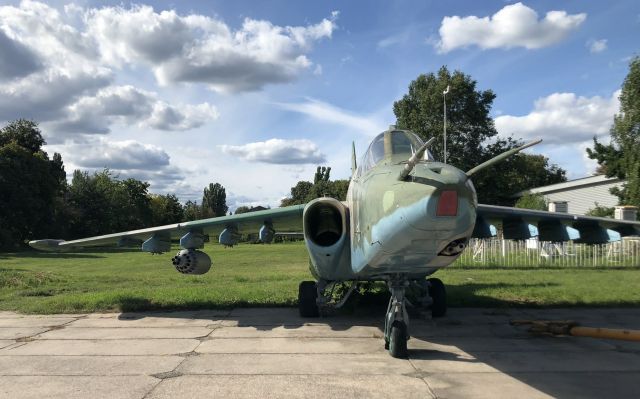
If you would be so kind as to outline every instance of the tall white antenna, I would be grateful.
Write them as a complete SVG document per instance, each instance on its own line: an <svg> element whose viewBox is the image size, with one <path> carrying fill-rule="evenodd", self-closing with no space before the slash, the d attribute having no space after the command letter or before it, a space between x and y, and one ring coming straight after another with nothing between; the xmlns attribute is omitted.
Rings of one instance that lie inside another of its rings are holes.
<svg viewBox="0 0 640 399"><path fill-rule="evenodd" d="M446 165L447 161L447 123L446 102L446 95L449 93L450 87L448 84L447 87L445 91L443 91L444 114L444 162Z"/></svg>

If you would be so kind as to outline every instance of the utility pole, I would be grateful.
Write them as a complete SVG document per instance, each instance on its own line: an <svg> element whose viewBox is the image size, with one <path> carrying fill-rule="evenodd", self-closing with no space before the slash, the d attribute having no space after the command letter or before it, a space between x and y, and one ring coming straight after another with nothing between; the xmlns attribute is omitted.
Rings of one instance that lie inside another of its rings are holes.
<svg viewBox="0 0 640 399"><path fill-rule="evenodd" d="M444 114L444 164L448 163L447 162L447 118L446 99L446 95L449 93L450 87L448 84L447 87L445 91L443 91Z"/></svg>

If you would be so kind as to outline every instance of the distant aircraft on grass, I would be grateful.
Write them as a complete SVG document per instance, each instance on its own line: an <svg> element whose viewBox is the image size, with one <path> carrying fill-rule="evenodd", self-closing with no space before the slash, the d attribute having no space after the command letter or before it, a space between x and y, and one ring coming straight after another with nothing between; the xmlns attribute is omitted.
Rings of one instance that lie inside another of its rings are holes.
<svg viewBox="0 0 640 399"><path fill-rule="evenodd" d="M171 239L179 238L182 249L171 259L176 269L183 274L204 274L211 268L211 258L200 250L213 234L217 236L219 243L228 246L236 245L242 231L258 231L260 242L271 243L276 233L298 232L302 229L310 258L310 271L317 281L304 281L299 284L299 311L303 317L317 317L324 308L341 306L361 281L384 281L388 285L391 295L385 319L385 347L393 357L406 357L409 334L407 306L412 306L405 297L406 288L413 286L419 294L420 305L430 307L433 317L443 316L446 311L446 289L439 279L426 277L451 264L464 250L470 238L487 238L493 236L492 224L501 224L504 239L526 239L536 236L541 240L558 242L571 240L593 244L619 240L621 236L640 234L640 223L610 219L478 204L475 190L470 177L475 173L539 142L533 142L506 152L466 172L435 160L427 148L433 139L425 143L414 133L391 126L373 140L357 167L354 147L352 157L352 177L345 202L326 197L313 200L306 204L188 222L69 241L51 239L31 241L30 246L43 250L62 250L81 247L115 245L121 246L140 245L143 251L161 253L170 251ZM337 301L333 299L333 289L338 283L351 282L350 289Z"/></svg>

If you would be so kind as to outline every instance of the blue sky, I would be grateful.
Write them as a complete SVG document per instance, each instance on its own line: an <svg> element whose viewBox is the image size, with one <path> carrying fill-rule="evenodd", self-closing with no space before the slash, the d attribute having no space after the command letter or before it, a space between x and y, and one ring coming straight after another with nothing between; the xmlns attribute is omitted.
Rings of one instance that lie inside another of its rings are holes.
<svg viewBox="0 0 640 399"><path fill-rule="evenodd" d="M200 199L203 186L216 181L226 186L231 208L244 204L276 204L299 179L311 180L316 164L331 165L333 178L348 178L351 140L361 155L371 138L395 120L391 107L420 73L435 72L443 64L471 75L481 88L496 92L493 113L499 133L525 139L541 137L546 141L531 151L544 154L567 170L570 179L588 175L595 167L583 154L594 134L606 139L613 115L618 109L617 92L625 76L630 58L637 54L640 35L640 4L636 1L525 2L333 1L313 2L271 1L145 2L0 2L0 119L32 118L39 122L49 144L48 150L61 152L69 173L74 168L93 170L108 167L120 174L150 181L154 192L173 192L183 199Z"/></svg>

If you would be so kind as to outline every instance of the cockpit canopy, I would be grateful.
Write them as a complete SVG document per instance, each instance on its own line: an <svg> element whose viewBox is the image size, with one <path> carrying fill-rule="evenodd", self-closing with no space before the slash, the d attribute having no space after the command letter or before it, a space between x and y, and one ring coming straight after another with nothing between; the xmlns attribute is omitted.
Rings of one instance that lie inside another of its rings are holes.
<svg viewBox="0 0 640 399"><path fill-rule="evenodd" d="M391 162L400 162L408 160L424 143L417 135L409 131L401 130L388 130L375 137L363 157L360 166L360 174L364 173L380 162L382 160L386 158L390 158ZM431 161L435 161L433 155L427 150L424 156L424 160Z"/></svg>

